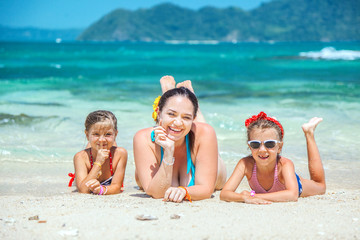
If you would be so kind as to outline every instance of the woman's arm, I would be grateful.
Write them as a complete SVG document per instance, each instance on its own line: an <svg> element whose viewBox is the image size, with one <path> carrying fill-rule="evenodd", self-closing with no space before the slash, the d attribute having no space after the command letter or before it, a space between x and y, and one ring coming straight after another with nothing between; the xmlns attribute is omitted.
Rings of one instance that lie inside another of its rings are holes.
<svg viewBox="0 0 360 240"><path fill-rule="evenodd" d="M187 188L190 195L193 200L200 200L210 198L213 192L214 192L217 173L218 161L218 148L216 134L214 129L209 125L205 123L194 123L192 130L195 135L195 140L194 147L198 147L195 164L195 185Z"/></svg>
<svg viewBox="0 0 360 240"><path fill-rule="evenodd" d="M276 202L297 201L299 193L298 189L298 185L295 173L294 165L292 161L288 159L282 157L281 159L282 163L282 168L281 173L283 180L284 178L285 186L286 190L271 193L257 194L255 194L255 196L262 199L271 201Z"/></svg>
<svg viewBox="0 0 360 240"><path fill-rule="evenodd" d="M151 128L141 130L135 134L133 141L133 147L136 172L142 187L147 194L155 198L160 198L164 197L165 192L171 185L173 169L173 165L168 165L164 163L159 166L156 157L155 149L153 150L151 146L152 142L151 143L150 135L152 128ZM173 154L174 149L164 149L164 156L163 161L168 162L168 163L172 162Z"/></svg>

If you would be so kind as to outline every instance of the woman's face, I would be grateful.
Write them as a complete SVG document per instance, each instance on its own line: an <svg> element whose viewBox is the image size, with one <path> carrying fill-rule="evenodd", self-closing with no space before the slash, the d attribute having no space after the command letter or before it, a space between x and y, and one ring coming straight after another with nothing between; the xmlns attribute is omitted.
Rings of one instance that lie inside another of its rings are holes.
<svg viewBox="0 0 360 240"><path fill-rule="evenodd" d="M169 98L163 108L159 115L159 122L165 130L167 134L172 136L174 139L176 141L184 137L188 134L191 129L194 118L194 107L191 101L186 97L180 95L176 95Z"/></svg>

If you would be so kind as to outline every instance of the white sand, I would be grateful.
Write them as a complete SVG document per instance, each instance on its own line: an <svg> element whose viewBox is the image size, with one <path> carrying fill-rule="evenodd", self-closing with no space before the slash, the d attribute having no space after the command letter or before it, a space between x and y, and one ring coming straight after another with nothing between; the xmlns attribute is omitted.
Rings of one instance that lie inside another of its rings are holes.
<svg viewBox="0 0 360 240"><path fill-rule="evenodd" d="M75 187L70 188L66 187L68 180L66 173L73 168L71 164L55 164L51 167L40 164L10 164L1 163L0 195L0 239L145 239L360 239L360 203L359 176L354 180L355 184L349 188L345 186L340 188L338 180L328 181L328 189L325 195L306 198L300 198L298 202L282 203L274 203L270 205L250 205L242 203L231 203L220 201L219 192L215 192L211 199L195 202L171 203L150 198L137 188L133 178L134 168L133 163L128 164L125 179L125 191L121 194L109 196L100 196L73 192ZM136 216L144 214L154 216L157 220L145 221L136 220ZM246 182L241 184L240 189L248 189ZM39 216L39 220L28 220L34 216ZM232 172L233 166L229 166L228 173ZM178 219L171 218L174 214L178 215ZM333 172L326 173L331 176L335 176ZM353 168L353 173L359 171ZM14 175L15 170L20 173Z"/></svg>

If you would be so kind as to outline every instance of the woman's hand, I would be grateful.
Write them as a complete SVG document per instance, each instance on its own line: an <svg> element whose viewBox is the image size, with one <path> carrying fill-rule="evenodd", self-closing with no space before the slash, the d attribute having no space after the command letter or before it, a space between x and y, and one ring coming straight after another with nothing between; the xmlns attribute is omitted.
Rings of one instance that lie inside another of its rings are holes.
<svg viewBox="0 0 360 240"><path fill-rule="evenodd" d="M248 191L245 190L240 193L244 196L244 202L248 204L271 204L272 202L259 198L258 198L255 196L251 196L251 193Z"/></svg>
<svg viewBox="0 0 360 240"><path fill-rule="evenodd" d="M154 128L155 138L155 143L164 148L164 151L169 150L173 152L174 150L174 141L171 136L168 135L165 130L162 126L158 126ZM161 121L160 122L161 124Z"/></svg>
<svg viewBox="0 0 360 240"><path fill-rule="evenodd" d="M179 203L180 202L183 200L186 194L186 191L184 189L176 187L169 187L165 193L163 201L170 201Z"/></svg>
<svg viewBox="0 0 360 240"><path fill-rule="evenodd" d="M92 193L97 194L100 192L100 182L96 179L92 179L87 182L85 184Z"/></svg>

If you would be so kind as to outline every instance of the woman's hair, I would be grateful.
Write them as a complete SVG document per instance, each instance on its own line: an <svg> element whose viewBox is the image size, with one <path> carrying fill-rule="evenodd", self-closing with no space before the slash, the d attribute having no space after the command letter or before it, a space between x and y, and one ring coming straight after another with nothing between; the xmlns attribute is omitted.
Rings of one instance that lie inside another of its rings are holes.
<svg viewBox="0 0 360 240"><path fill-rule="evenodd" d="M195 119L198 109L198 102L197 98L194 93L189 90L190 89L183 87L179 87L181 88L174 88L165 92L161 97L159 101L158 107L160 112L161 112L164 106L165 106L168 99L174 96L183 96L189 99L192 103L194 108L194 112L193 113Z"/></svg>
<svg viewBox="0 0 360 240"><path fill-rule="evenodd" d="M113 113L109 111L103 110L99 110L89 113L85 121L85 130L88 131L89 131L91 127L95 124L99 122L104 122L108 121L112 124L113 128L117 131L117 119Z"/></svg>
<svg viewBox="0 0 360 240"><path fill-rule="evenodd" d="M273 128L275 129L279 139L281 142L283 139L282 132L279 126L274 122L269 120L264 119L260 119L250 123L250 124L247 128L247 134L248 142L250 139L250 134L253 130L254 129L258 128L261 129L268 129Z"/></svg>

